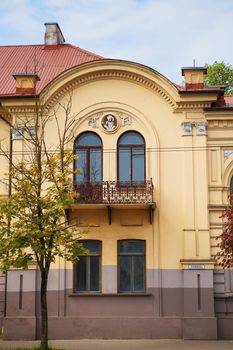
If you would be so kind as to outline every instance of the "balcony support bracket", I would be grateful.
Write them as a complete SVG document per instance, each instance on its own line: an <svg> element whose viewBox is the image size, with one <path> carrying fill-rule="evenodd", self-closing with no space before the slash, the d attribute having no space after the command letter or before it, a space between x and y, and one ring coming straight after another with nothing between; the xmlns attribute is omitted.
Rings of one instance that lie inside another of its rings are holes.
<svg viewBox="0 0 233 350"><path fill-rule="evenodd" d="M149 205L149 218L150 224L153 224L154 212L154 210L153 205Z"/></svg>
<svg viewBox="0 0 233 350"><path fill-rule="evenodd" d="M107 206L108 212L109 225L111 225L112 219L112 209L110 205Z"/></svg>

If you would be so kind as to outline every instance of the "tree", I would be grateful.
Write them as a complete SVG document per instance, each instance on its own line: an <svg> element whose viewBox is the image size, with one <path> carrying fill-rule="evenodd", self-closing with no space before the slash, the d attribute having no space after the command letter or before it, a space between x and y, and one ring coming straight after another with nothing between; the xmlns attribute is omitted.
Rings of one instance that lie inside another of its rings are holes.
<svg viewBox="0 0 233 350"><path fill-rule="evenodd" d="M78 117L71 115L71 104L72 96L69 96L64 104L59 103L59 112L63 111L63 117L59 119L57 115L58 109L48 115L43 107L36 102L34 115L27 117L23 116L17 118L16 126L10 122L10 126L16 128L23 140L25 147L25 151L21 159L17 159L1 147L1 153L10 160L10 182L12 186L12 192L9 197L0 202L0 250L1 268L5 270L13 267L26 269L31 261L36 261L40 271L41 338L41 348L48 349L48 323L47 300L47 286L50 268L57 256L73 262L77 261L79 255L87 252L79 241L80 235L76 228L69 225L68 212L78 194L72 190L73 173L73 163L76 158L71 150L66 148L72 138L72 128ZM53 151L46 135L46 128L52 121L56 126L58 145Z"/></svg>
<svg viewBox="0 0 233 350"><path fill-rule="evenodd" d="M224 63L223 61L219 62L215 61L214 63L210 65L206 65L207 70L207 74L205 79L205 83L208 85L217 86L225 85L226 87L225 94L228 95L233 95L233 69L232 65Z"/></svg>
<svg viewBox="0 0 233 350"><path fill-rule="evenodd" d="M229 205L223 213L221 217L222 217L226 220L223 225L223 230L221 235L216 238L219 240L218 246L220 250L219 251L216 255L216 259L220 266L224 268L229 268L233 267L233 196L232 194L229 198Z"/></svg>

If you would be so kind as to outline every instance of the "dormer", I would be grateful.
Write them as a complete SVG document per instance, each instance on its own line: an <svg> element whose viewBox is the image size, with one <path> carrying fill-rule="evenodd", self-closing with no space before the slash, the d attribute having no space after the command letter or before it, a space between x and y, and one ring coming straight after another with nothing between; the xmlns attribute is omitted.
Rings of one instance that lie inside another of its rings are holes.
<svg viewBox="0 0 233 350"><path fill-rule="evenodd" d="M185 88L188 89L200 89L204 88L204 77L207 73L207 68L203 67L186 67L182 68L182 76L184 76Z"/></svg>
<svg viewBox="0 0 233 350"><path fill-rule="evenodd" d="M36 90L36 84L40 79L37 73L31 72L23 72L21 73L13 73L12 76L14 77L15 81L16 90L16 94L22 94L22 95L26 94L28 95L35 94Z"/></svg>

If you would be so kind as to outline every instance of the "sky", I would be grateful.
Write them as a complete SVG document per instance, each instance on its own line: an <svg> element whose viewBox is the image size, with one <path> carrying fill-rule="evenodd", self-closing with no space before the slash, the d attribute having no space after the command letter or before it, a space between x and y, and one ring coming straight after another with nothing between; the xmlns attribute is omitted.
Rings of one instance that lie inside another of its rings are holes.
<svg viewBox="0 0 233 350"><path fill-rule="evenodd" d="M60 27L67 42L108 58L118 58L138 62L151 67L164 75L174 83L182 83L181 67L192 66L195 58L195 66L202 66L219 60L233 65L233 46L232 42L233 24L233 0L0 0L0 45L36 44L43 43L44 37L44 22L58 22Z"/></svg>

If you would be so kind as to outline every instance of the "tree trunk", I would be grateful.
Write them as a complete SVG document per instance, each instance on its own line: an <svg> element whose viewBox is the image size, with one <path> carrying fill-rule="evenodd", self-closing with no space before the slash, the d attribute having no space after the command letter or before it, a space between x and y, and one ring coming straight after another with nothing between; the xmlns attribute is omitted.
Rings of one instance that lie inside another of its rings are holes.
<svg viewBox="0 0 233 350"><path fill-rule="evenodd" d="M47 271L43 268L41 271L41 286L40 293L41 313L41 348L47 350L48 348L48 319L47 300L47 289L48 275Z"/></svg>

